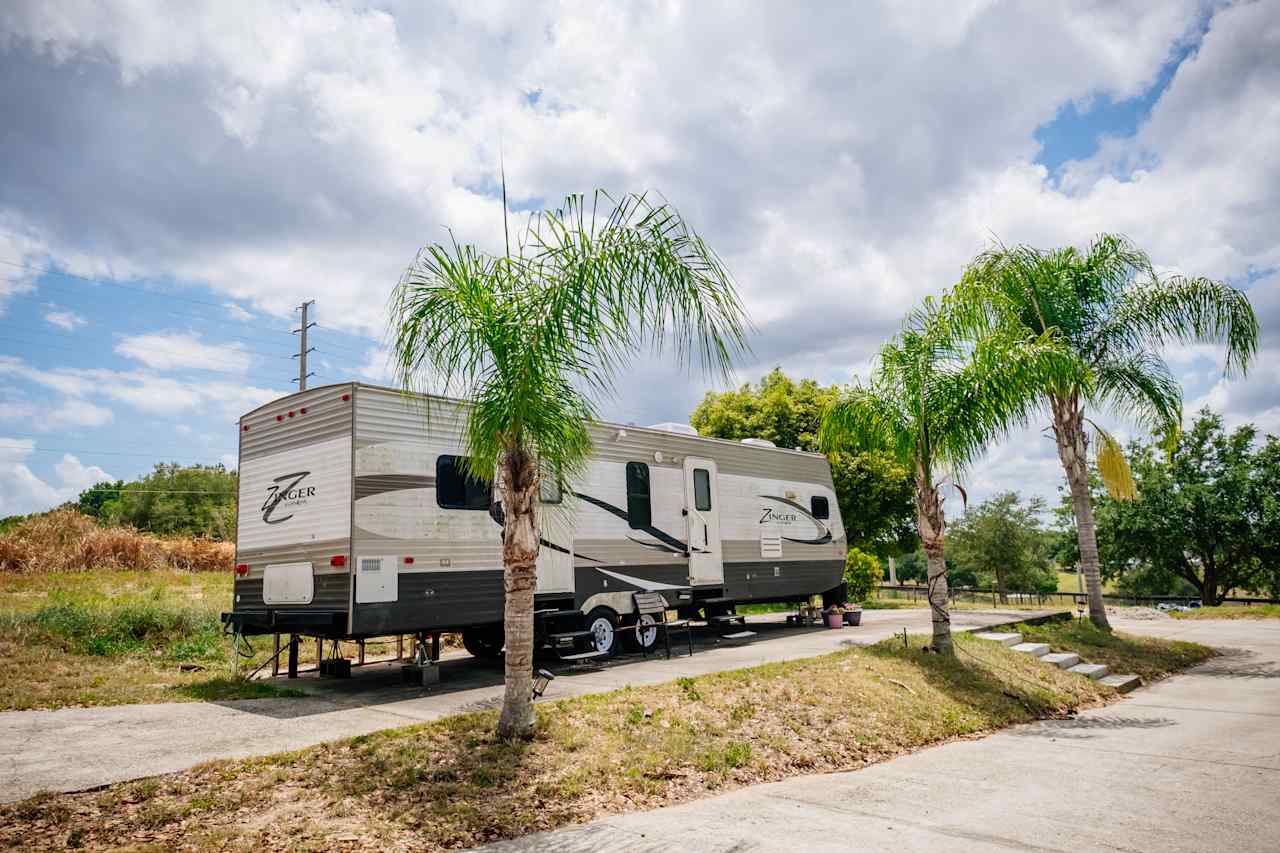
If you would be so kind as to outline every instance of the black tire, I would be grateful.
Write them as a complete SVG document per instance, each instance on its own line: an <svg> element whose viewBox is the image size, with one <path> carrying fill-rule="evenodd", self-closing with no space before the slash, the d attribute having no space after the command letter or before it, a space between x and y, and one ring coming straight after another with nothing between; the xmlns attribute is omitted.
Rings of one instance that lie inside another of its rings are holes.
<svg viewBox="0 0 1280 853"><path fill-rule="evenodd" d="M586 621L586 628L593 632L596 650L605 652L604 657L611 657L617 652L619 643L619 634L618 629L619 619L617 613L608 607L596 607L588 615Z"/></svg>
<svg viewBox="0 0 1280 853"><path fill-rule="evenodd" d="M492 660L501 656L504 643L504 637L501 626L478 626L462 630L462 643L467 652L476 658Z"/></svg>
<svg viewBox="0 0 1280 853"><path fill-rule="evenodd" d="M643 614L632 619L620 630L619 635L625 648L633 652L651 652L656 648L659 638L659 629L655 627L642 627L656 624L654 617L649 614Z"/></svg>

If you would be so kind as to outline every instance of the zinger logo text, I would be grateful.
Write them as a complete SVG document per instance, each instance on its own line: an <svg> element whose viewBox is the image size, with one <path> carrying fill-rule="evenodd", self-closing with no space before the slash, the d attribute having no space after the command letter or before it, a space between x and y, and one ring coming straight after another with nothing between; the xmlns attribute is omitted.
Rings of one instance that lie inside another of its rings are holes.
<svg viewBox="0 0 1280 853"><path fill-rule="evenodd" d="M262 520L268 524L278 524L289 520L293 514L273 519L272 515L282 503L292 507L305 504L307 499L315 496L316 486L301 487L301 483L311 472L303 471L283 475L274 479L273 484L267 488L267 498L262 507Z"/></svg>

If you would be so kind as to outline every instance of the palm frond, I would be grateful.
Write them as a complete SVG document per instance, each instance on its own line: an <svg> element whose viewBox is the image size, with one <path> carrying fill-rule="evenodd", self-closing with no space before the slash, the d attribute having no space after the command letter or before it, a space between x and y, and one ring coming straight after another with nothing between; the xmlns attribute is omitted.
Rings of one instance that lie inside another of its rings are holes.
<svg viewBox="0 0 1280 853"><path fill-rule="evenodd" d="M600 192L588 204L583 196L571 196L561 208L534 216L506 257L494 258L456 240L423 248L393 293L391 340L398 380L407 391L431 390L469 399L466 430L467 452L474 476L490 481L504 453L530 453L568 479L579 473L590 451L589 425L597 416L590 393L608 391L630 357L641 351L674 350L681 363L697 358L706 369L728 375L733 357L746 349L747 318L729 274L715 254L667 205L653 205L642 195L629 195L617 202Z"/></svg>
<svg viewBox="0 0 1280 853"><path fill-rule="evenodd" d="M1099 355L1116 351L1129 352L1140 348L1158 349L1168 343L1224 343L1226 347L1226 371L1228 375L1243 375L1257 351L1259 329L1257 317L1245 293L1224 283L1207 278L1176 276L1160 280L1153 275L1149 280L1135 284L1119 295L1110 314L1110 320L1098 331L1096 351Z"/></svg>
<svg viewBox="0 0 1280 853"><path fill-rule="evenodd" d="M1132 419L1154 431L1165 430L1181 421L1182 386L1172 374L1163 358L1153 352L1138 350L1122 358L1106 359L1095 365L1091 373L1092 379L1089 395L1094 401L1111 409L1115 414Z"/></svg>

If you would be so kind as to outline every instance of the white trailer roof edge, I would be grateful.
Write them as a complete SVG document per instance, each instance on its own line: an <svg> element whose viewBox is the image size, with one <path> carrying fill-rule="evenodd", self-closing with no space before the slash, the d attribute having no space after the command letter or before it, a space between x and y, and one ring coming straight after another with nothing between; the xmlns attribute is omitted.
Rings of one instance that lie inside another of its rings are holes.
<svg viewBox="0 0 1280 853"><path fill-rule="evenodd" d="M290 399L328 389L350 388L355 389L362 388L466 406L469 402L462 399L436 395L409 393L394 387L352 381L316 386L271 400L241 415L240 422L259 415L270 409L282 406ZM643 426L600 420L595 425L602 427L657 435L678 436L683 439L750 448L754 451L769 453L785 453L807 457L824 457L824 454L777 446L771 447L735 440L699 435L675 433Z"/></svg>

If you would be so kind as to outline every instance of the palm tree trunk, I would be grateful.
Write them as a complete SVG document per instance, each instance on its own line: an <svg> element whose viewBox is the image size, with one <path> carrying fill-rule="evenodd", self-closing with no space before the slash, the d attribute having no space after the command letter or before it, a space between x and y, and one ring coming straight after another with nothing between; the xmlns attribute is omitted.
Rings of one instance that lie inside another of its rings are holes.
<svg viewBox="0 0 1280 853"><path fill-rule="evenodd" d="M530 738L536 725L533 704L533 618L539 533L534 512L537 489L535 466L530 455L518 450L509 452L504 458L500 474L504 519L503 525L505 668L505 689L497 733L500 738Z"/></svg>
<svg viewBox="0 0 1280 853"><path fill-rule="evenodd" d="M950 625L948 584L943 541L945 524L940 496L932 484L920 479L917 486L918 529L927 558L928 600L931 608L933 636L932 646L935 651L949 655L954 654Z"/></svg>
<svg viewBox="0 0 1280 853"><path fill-rule="evenodd" d="M1080 556L1079 568L1086 581L1090 618L1095 626L1105 631L1111 630L1103 601L1096 533L1090 493L1086 435L1083 416L1077 397L1074 393L1068 396L1055 395L1051 399L1054 430L1059 454L1068 482L1076 523Z"/></svg>

